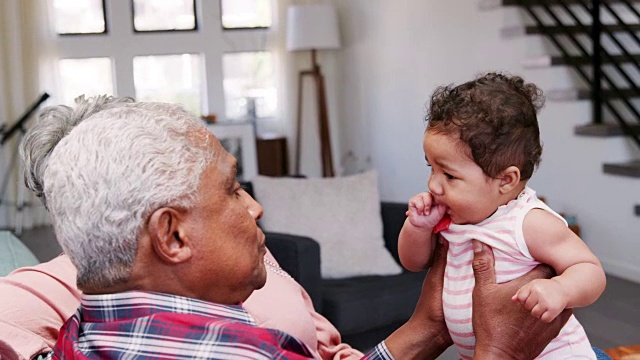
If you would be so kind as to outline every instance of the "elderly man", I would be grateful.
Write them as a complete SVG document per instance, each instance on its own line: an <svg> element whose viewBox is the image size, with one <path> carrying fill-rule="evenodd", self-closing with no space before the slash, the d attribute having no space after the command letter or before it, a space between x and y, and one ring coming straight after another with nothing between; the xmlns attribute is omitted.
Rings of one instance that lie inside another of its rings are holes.
<svg viewBox="0 0 640 360"><path fill-rule="evenodd" d="M252 318L241 305L253 291L263 286L266 280L264 235L256 223L264 211L236 182L236 161L195 117L176 105L153 103L134 103L129 100L98 97L79 101L75 109L64 106L47 108L40 114L40 122L29 131L21 145L21 155L25 162L27 184L46 204L59 242L77 269L77 285L83 293L79 310L62 327L51 357L98 358L102 357L292 359L312 357L304 343L281 331L256 327ZM477 243L476 271L478 299L483 299L474 315L477 339L476 358L531 358L540 352L548 341L556 335L567 314L550 326L539 322L517 306L509 306L509 298L521 284L495 285L490 252ZM367 355L371 359L434 358L452 343L442 317L441 298L445 243L439 250L433 269L425 282L423 293L412 318Z"/></svg>

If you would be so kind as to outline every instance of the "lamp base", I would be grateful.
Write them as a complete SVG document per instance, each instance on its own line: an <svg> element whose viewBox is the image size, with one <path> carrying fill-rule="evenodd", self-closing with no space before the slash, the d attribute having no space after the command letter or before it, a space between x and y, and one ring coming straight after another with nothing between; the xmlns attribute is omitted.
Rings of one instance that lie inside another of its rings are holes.
<svg viewBox="0 0 640 360"><path fill-rule="evenodd" d="M308 76L313 79L316 91L316 99L317 103L319 132L321 149L322 169L323 177L334 177L334 172L330 136L324 79L319 66L316 61L316 55L315 50L312 50L312 69L299 72L298 82L297 127L296 154L295 173L300 175L301 140L302 118L303 92L303 83L304 77Z"/></svg>

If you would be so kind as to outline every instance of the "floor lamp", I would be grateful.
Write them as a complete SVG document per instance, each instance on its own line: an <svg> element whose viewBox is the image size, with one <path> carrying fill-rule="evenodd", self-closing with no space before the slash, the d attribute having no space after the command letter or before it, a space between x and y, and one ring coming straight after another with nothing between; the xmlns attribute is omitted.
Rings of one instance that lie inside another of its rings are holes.
<svg viewBox="0 0 640 360"><path fill-rule="evenodd" d="M313 80L316 94L323 177L333 177L334 175L329 126L324 79L317 61L316 50L338 49L340 45L337 14L335 8L329 4L311 4L309 5L293 5L288 8L287 17L287 49L291 51L311 51L312 69L299 71L298 85L297 129L295 175L300 175L301 139L303 96L303 84L304 78L309 77Z"/></svg>

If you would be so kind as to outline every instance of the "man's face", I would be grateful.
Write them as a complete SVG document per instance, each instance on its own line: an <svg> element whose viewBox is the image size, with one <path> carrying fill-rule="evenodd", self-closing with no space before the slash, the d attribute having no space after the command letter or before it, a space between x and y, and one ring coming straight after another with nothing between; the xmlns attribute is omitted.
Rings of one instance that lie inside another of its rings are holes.
<svg viewBox="0 0 640 360"><path fill-rule="evenodd" d="M189 210L186 222L195 243L194 260L196 261L198 274L193 274L202 284L202 295L201 299L220 303L235 303L246 300L251 292L264 286L266 279L266 272L263 260L266 251L264 234L256 222L262 215L263 209L252 197L243 190L235 179L237 162L235 158L223 149L219 141L211 135L209 139L209 146L218 156L204 173L198 191L198 200L195 207Z"/></svg>

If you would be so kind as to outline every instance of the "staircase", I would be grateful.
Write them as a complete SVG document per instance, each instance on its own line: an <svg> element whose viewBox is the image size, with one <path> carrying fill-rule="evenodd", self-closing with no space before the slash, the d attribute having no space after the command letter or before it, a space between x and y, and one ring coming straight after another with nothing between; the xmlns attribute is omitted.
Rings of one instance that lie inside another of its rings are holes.
<svg viewBox="0 0 640 360"><path fill-rule="evenodd" d="M592 118L590 124L575 127L575 135L601 137L626 136L640 149L640 53L634 53L633 48L640 49L640 11L633 5L640 5L639 0L480 0L480 9L490 9L505 6L518 6L535 24L502 29L502 36L509 37L528 35L545 36L559 52L560 56L545 56L528 59L523 65L529 67L570 66L587 87L568 90L552 90L546 92L548 100L566 101L589 100L592 104ZM603 171L608 174L640 178L640 158L624 162L603 164ZM639 204L634 211L640 213Z"/></svg>

